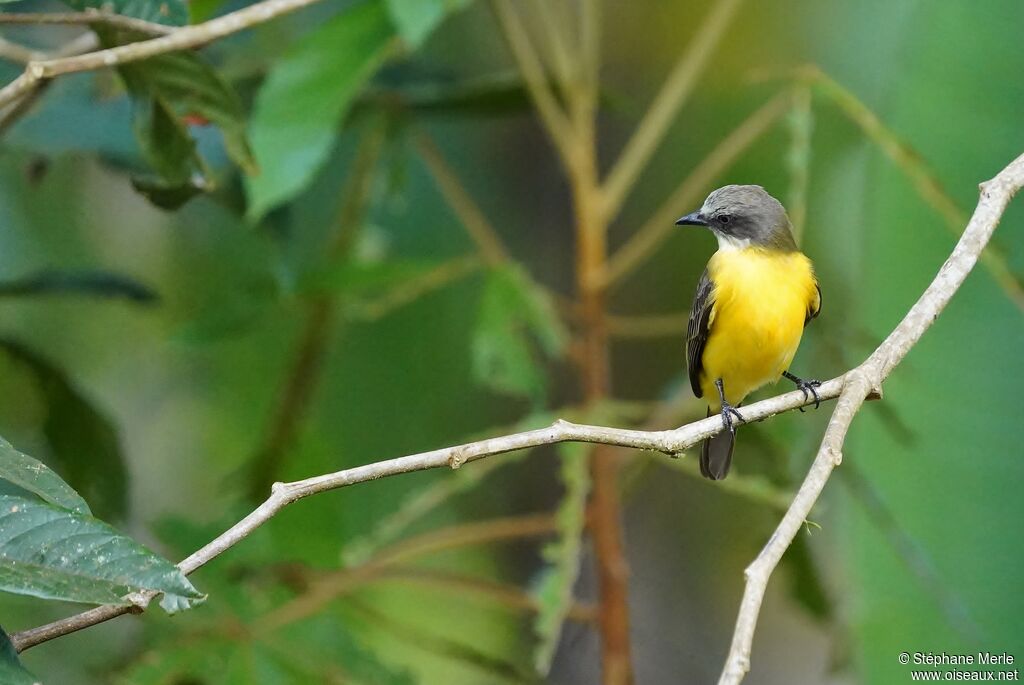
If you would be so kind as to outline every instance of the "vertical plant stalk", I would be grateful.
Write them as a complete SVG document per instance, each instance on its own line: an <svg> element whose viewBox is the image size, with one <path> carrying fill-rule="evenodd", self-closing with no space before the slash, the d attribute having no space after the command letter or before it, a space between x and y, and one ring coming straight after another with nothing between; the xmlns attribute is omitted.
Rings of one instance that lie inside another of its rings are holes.
<svg viewBox="0 0 1024 685"><path fill-rule="evenodd" d="M249 489L250 498L258 502L274 482L279 479L281 467L312 402L318 386L330 342L337 325L336 298L330 295L319 295L307 304L307 316L266 435L253 460ZM356 239L369 203L375 171L384 141L384 125L376 124L363 136L347 181L338 215L336 231L326 248L331 260L343 259L349 252Z"/></svg>
<svg viewBox="0 0 1024 685"><path fill-rule="evenodd" d="M811 138L813 127L813 118L811 90L808 85L797 85L792 94L792 108L788 116L788 123L790 135L790 144L786 157L786 163L790 178L790 184L786 204L793 228L793 235L798 245L802 243L802 238L806 222L811 152Z"/></svg>
<svg viewBox="0 0 1024 685"><path fill-rule="evenodd" d="M606 269L608 216L604 209L606 204L599 178L596 139L596 121L599 80L600 19L598 1L590 0L582 3L580 9L580 48L578 77L569 90L570 120L575 142L569 172L576 225L576 278L581 307L583 330L583 353L581 357L581 378L585 403L593 407L611 396L611 374L607 312L607 289L598 276ZM628 565L625 550L619 482L621 458L616 451L606 446L596 446L591 455L592 492L588 520L594 547L599 589L598 622L602 644L602 682L606 685L630 685L633 681L631 658L628 591Z"/></svg>

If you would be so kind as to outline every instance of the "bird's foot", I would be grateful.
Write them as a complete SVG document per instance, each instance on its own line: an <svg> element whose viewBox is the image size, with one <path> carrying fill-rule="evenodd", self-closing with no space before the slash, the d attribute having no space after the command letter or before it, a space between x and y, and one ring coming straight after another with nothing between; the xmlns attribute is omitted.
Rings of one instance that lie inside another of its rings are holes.
<svg viewBox="0 0 1024 685"><path fill-rule="evenodd" d="M735 434L735 428L733 416L741 423L745 423L744 417L740 414L738 410L728 403L723 401L722 403L721 416L722 416L723 428Z"/></svg>
<svg viewBox="0 0 1024 685"><path fill-rule="evenodd" d="M815 409L819 408L820 404L820 398L817 392L816 388L822 384L821 381L814 379L803 379L788 372L783 372L785 377L795 383L797 387L802 393L805 401L813 396ZM804 412L803 407L799 407L799 411Z"/></svg>

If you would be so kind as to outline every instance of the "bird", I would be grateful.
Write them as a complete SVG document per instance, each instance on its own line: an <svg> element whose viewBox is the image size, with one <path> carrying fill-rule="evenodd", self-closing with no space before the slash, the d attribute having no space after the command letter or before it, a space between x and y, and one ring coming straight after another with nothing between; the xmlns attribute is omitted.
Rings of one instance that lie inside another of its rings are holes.
<svg viewBox="0 0 1024 685"><path fill-rule="evenodd" d="M811 260L798 249L785 207L759 185L727 185L711 192L700 209L678 219L675 224L708 228L717 239L718 249L711 257L697 285L687 328L687 366L691 387L697 398L705 398L708 404L707 416L720 412L724 430L702 442L699 467L703 476L713 480L725 479L731 465L735 442L736 423L745 421L738 408L750 393L783 377L794 382L808 403L813 396L816 409L820 403L817 380L800 378L789 371L806 325L821 312L821 292Z"/></svg>

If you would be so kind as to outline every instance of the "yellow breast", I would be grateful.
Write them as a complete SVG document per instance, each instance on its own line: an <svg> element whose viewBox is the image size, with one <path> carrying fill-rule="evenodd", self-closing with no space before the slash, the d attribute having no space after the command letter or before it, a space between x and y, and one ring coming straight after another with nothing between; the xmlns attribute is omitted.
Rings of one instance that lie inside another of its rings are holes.
<svg viewBox="0 0 1024 685"><path fill-rule="evenodd" d="M712 406L717 406L718 392L714 385L716 378L722 378L727 401L736 406L751 392L767 383L776 381L789 366L799 346L808 309L817 309L818 292L810 260L800 252L784 253L756 248L718 250L708 263L709 276L714 284L714 307L709 324L709 335L702 358L704 373L700 381L704 396Z"/></svg>

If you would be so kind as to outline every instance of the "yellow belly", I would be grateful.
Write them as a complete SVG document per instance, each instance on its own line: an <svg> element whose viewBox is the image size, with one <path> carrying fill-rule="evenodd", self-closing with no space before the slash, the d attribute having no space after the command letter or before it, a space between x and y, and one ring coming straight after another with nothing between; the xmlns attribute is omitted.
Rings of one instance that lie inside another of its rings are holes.
<svg viewBox="0 0 1024 685"><path fill-rule="evenodd" d="M790 365L800 343L808 308L818 299L811 261L800 252L782 253L748 248L741 250L721 250L712 257L708 265L709 275L715 286L713 294L715 305L709 325L709 334L702 357L704 372L700 380L704 397L714 409L720 405L715 379L722 378L726 400L736 406L750 393L769 382L775 382Z"/></svg>

